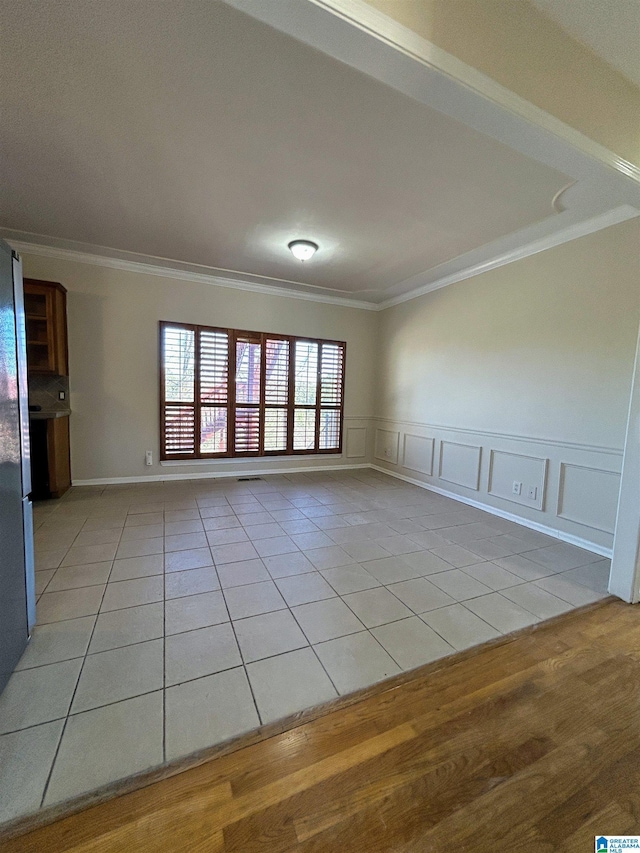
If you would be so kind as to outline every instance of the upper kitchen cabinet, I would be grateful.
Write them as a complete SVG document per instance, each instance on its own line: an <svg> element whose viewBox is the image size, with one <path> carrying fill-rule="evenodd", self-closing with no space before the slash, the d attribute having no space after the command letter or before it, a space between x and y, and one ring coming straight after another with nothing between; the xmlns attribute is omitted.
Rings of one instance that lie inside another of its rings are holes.
<svg viewBox="0 0 640 853"><path fill-rule="evenodd" d="M59 283L28 279L24 279L24 294L26 318L27 340L28 372L33 374L68 375L67 323L66 316L66 289Z"/></svg>

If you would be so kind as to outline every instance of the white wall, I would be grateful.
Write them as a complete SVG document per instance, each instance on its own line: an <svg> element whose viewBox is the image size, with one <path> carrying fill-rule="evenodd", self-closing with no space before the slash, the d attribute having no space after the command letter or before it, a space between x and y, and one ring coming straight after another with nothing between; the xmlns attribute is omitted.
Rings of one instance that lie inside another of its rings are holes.
<svg viewBox="0 0 640 853"><path fill-rule="evenodd" d="M362 463L366 461L358 446L359 429L367 429L367 420L373 413L373 351L377 318L371 311L262 294L27 254L23 256L25 277L58 281L68 289L72 471L73 482L98 479L161 477L239 469L260 470ZM216 325L226 327L343 340L347 342L345 401L345 451L342 457L308 456L285 459L217 461L213 463L167 467L159 465L158 320ZM151 468L144 465L145 450L153 450L155 463ZM348 442L350 428L355 430Z"/></svg>
<svg viewBox="0 0 640 853"><path fill-rule="evenodd" d="M382 311L377 371L378 389L374 460L378 465L597 544L611 548L640 308L638 249L640 238L640 221L632 220ZM512 495L513 480L523 482L523 495ZM528 485L536 487L536 497L528 498Z"/></svg>

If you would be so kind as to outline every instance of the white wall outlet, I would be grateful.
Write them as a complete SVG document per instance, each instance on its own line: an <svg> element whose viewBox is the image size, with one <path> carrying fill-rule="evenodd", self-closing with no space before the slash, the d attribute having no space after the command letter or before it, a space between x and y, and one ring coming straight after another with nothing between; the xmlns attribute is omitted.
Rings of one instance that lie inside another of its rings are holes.
<svg viewBox="0 0 640 853"><path fill-rule="evenodd" d="M58 397L60 401L64 401L66 398L66 392L61 390L61 391L58 392Z"/></svg>
<svg viewBox="0 0 640 853"><path fill-rule="evenodd" d="M145 454L145 464L150 467L153 463L153 457L152 452L151 450L147 450Z"/></svg>
<svg viewBox="0 0 640 853"><path fill-rule="evenodd" d="M514 495L521 495L522 489L522 482L518 481L513 481L512 491Z"/></svg>
<svg viewBox="0 0 640 853"><path fill-rule="evenodd" d="M386 458L391 458L393 454L391 448L387 447L384 450L384 454Z"/></svg>
<svg viewBox="0 0 640 853"><path fill-rule="evenodd" d="M535 486L529 486L527 492L527 499L535 501L537 498L537 487Z"/></svg>

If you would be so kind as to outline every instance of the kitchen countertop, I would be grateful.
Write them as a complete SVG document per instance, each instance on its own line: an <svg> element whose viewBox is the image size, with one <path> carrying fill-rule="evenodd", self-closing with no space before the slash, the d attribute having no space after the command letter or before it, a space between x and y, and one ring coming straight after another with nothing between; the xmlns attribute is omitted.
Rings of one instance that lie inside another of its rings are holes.
<svg viewBox="0 0 640 853"><path fill-rule="evenodd" d="M58 418L67 417L71 414L71 410L66 410L46 411L42 410L40 411L29 411L29 415L30 419L53 419Z"/></svg>

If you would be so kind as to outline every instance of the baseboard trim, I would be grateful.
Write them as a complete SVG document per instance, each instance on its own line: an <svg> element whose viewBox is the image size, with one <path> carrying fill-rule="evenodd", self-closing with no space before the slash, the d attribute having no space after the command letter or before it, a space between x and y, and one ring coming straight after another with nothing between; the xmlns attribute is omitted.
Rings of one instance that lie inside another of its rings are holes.
<svg viewBox="0 0 640 853"><path fill-rule="evenodd" d="M350 464L323 466L308 466L286 467L267 469L228 469L218 472L195 472L191 473L163 474L128 477L114 477L73 480L72 486L100 486L145 483L156 483L164 481L234 478L239 477L267 476L277 474L304 473L320 473L331 471L365 469L370 467L368 463Z"/></svg>
<svg viewBox="0 0 640 853"><path fill-rule="evenodd" d="M394 471L388 470L372 463L369 467L381 473L387 474L393 477L484 511L501 518L511 521L549 536L608 558L612 558L612 550L589 540L573 535L541 523L525 518L474 499L463 496L440 487L425 483Z"/></svg>

